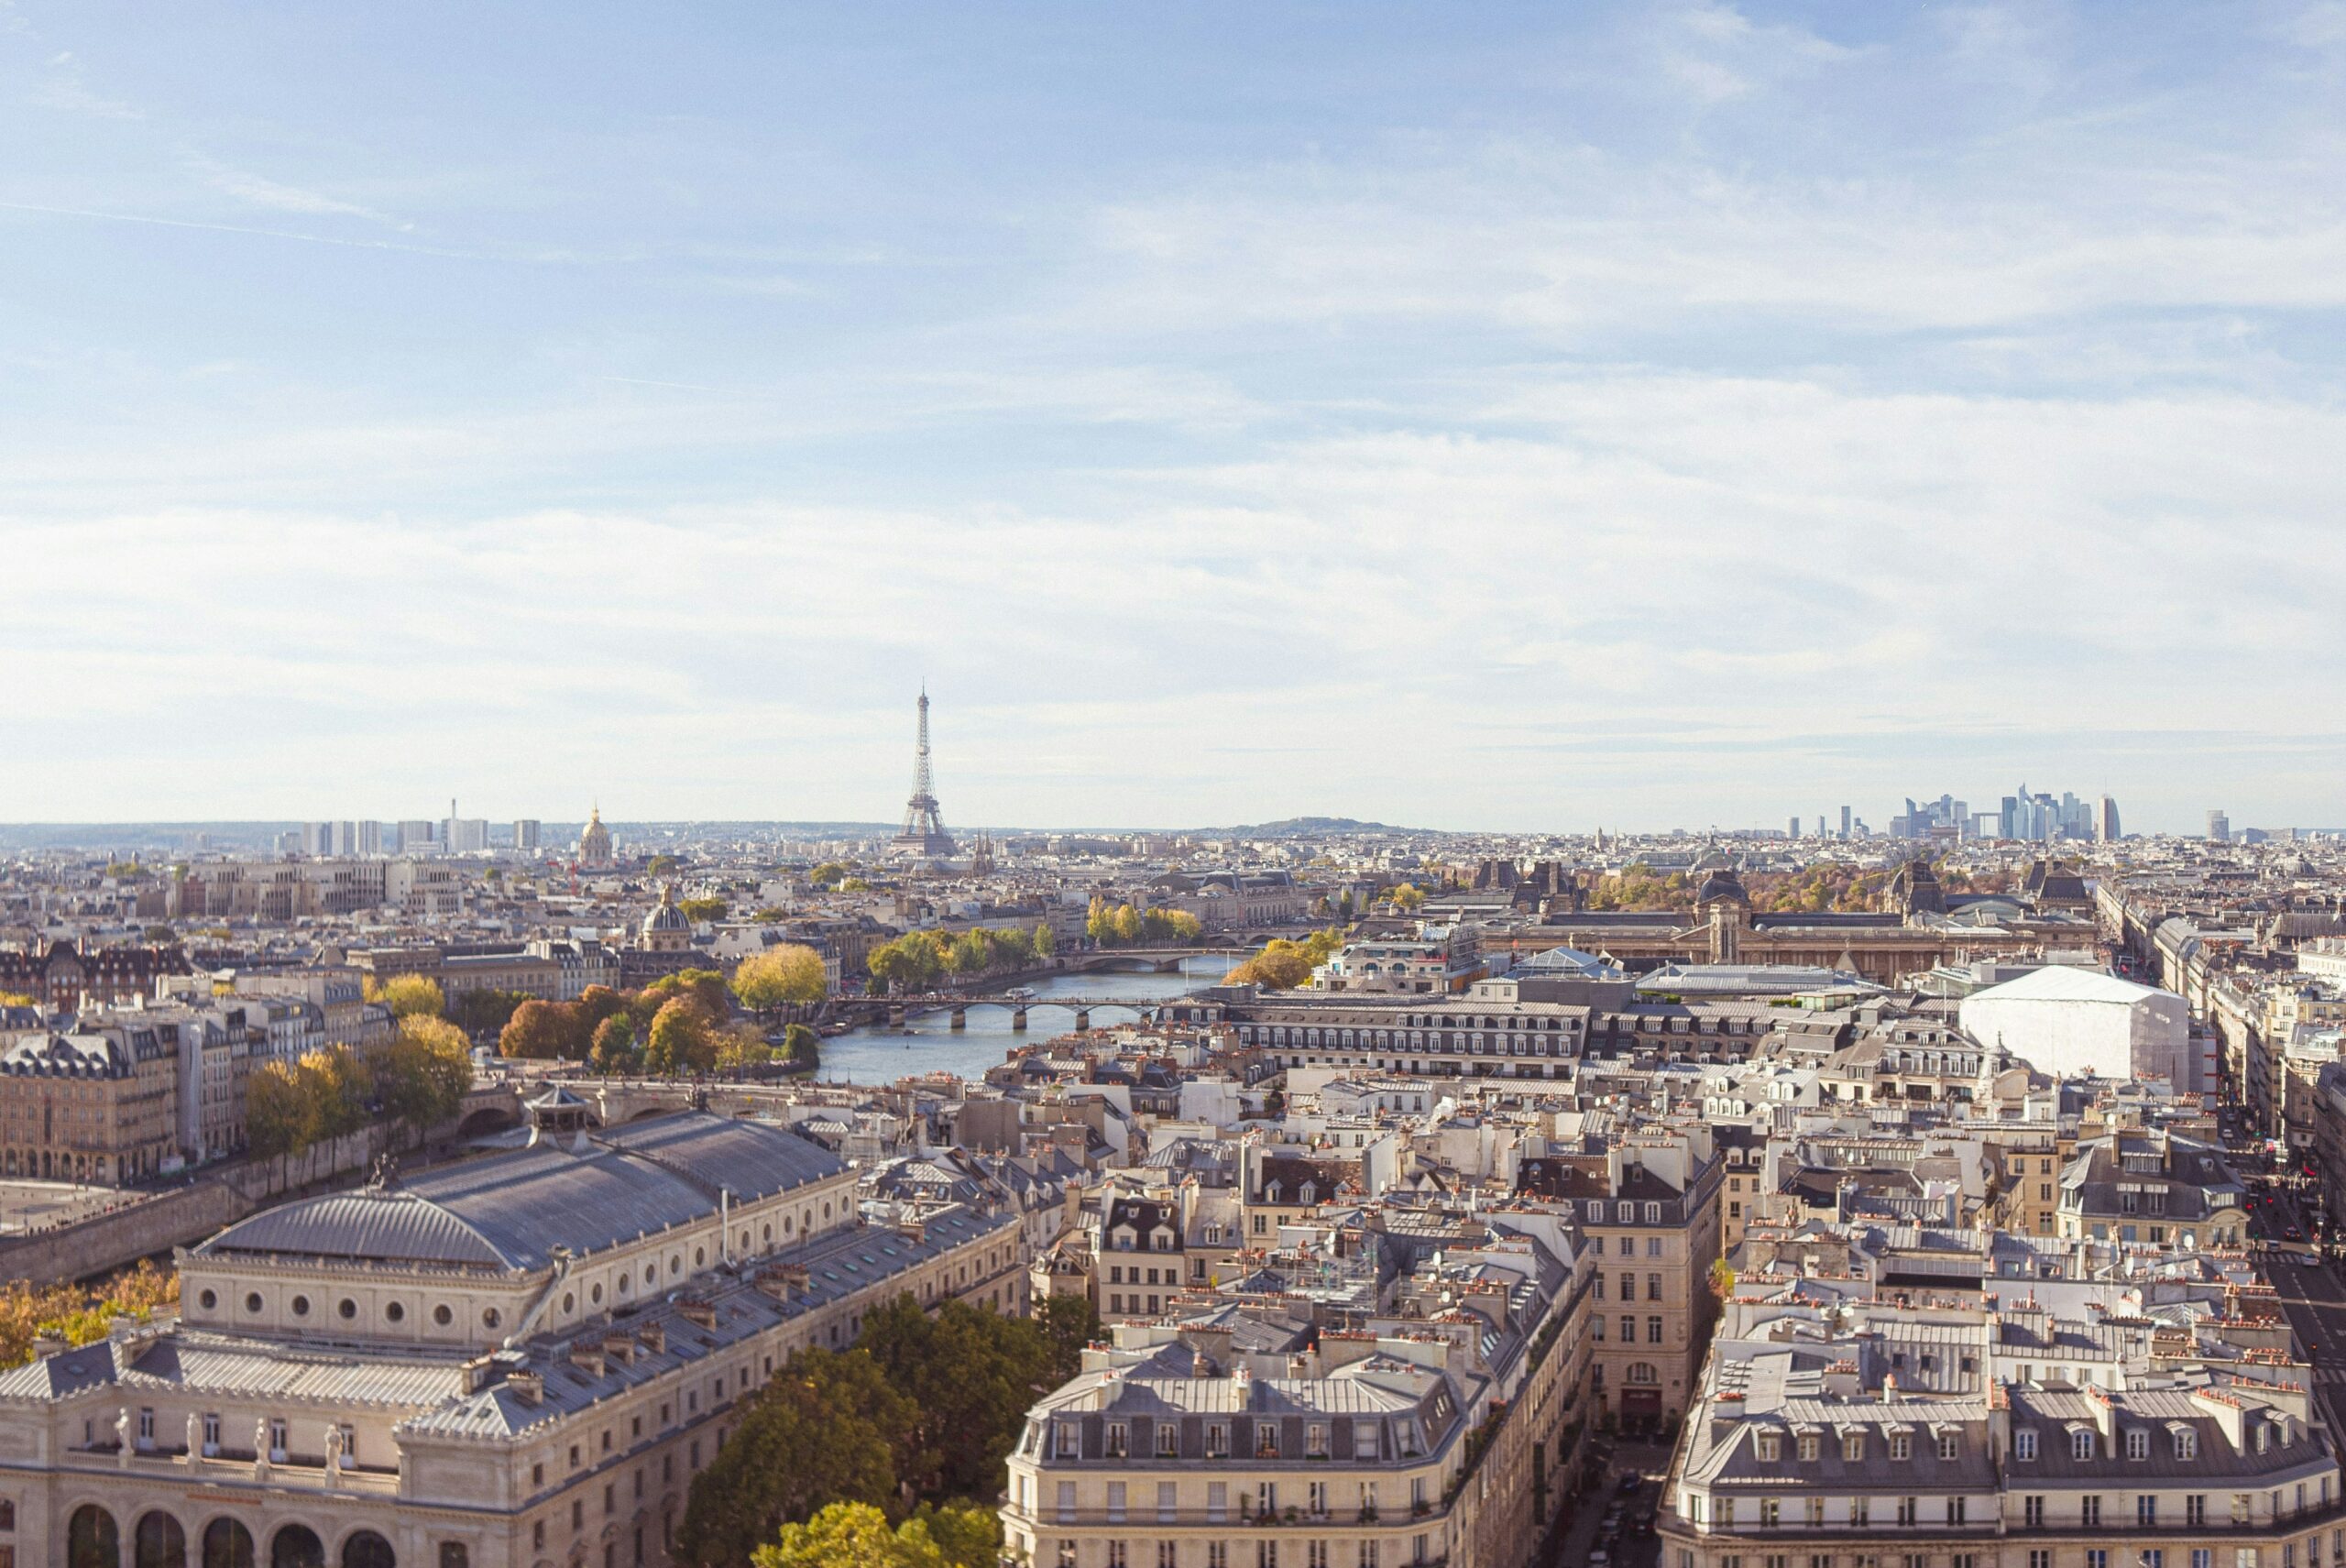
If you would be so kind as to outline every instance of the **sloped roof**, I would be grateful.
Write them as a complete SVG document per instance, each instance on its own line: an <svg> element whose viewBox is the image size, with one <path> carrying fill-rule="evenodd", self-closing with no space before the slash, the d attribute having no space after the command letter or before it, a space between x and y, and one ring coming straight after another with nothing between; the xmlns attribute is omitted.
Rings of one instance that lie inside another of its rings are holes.
<svg viewBox="0 0 2346 1568"><path fill-rule="evenodd" d="M2017 1000L2059 1000L2131 1005L2143 999L2168 993L2125 980L2099 970L2055 965L2039 969L2012 981L1975 992L1967 1002Z"/></svg>

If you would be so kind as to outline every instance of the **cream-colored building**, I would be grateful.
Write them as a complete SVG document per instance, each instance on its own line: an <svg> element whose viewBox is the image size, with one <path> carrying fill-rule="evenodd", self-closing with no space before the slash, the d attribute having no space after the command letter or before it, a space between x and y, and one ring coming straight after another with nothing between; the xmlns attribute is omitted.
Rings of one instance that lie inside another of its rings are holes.
<svg viewBox="0 0 2346 1568"><path fill-rule="evenodd" d="M253 1216L180 1256L182 1316L0 1374L0 1506L18 1563L77 1568L624 1568L663 1564L693 1475L714 1457L740 1406L798 1348L851 1343L865 1312L906 1292L928 1305L953 1297L1025 1303L1025 1257L1019 1215L956 1210L887 1230L858 1221L854 1172L821 1147L777 1127L688 1112L464 1162L404 1182L301 1201Z"/></svg>

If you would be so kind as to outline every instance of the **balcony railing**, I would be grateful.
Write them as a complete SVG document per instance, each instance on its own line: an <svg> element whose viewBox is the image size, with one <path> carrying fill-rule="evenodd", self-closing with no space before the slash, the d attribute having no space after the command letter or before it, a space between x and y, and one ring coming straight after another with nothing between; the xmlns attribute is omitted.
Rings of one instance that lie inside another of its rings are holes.
<svg viewBox="0 0 2346 1568"><path fill-rule="evenodd" d="M1366 1509L1356 1507L1333 1508L1316 1513L1305 1508L1264 1511L1194 1508L1163 1510L1146 1505L1117 1510L1099 1508L1062 1509L1047 1506L1031 1509L1004 1503L1000 1511L1006 1519L1030 1526L1076 1528L1101 1526L1246 1529L1430 1530L1443 1517L1441 1510L1415 1513L1409 1505Z"/></svg>

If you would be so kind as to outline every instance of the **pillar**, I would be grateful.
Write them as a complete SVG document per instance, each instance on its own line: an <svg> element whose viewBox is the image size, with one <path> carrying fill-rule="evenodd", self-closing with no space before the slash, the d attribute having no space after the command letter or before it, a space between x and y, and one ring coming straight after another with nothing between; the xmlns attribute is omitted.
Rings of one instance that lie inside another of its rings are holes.
<svg viewBox="0 0 2346 1568"><path fill-rule="evenodd" d="M1089 1032L1089 1008L1076 1010L1074 1019L1074 1031L1078 1033Z"/></svg>
<svg viewBox="0 0 2346 1568"><path fill-rule="evenodd" d="M967 1026L967 1009L963 1006L955 1006L950 1012L949 1029L956 1031L965 1030Z"/></svg>
<svg viewBox="0 0 2346 1568"><path fill-rule="evenodd" d="M1023 1005L1013 1009L1011 1023L1012 1029L1015 1032L1023 1032L1028 1028L1027 1010Z"/></svg>

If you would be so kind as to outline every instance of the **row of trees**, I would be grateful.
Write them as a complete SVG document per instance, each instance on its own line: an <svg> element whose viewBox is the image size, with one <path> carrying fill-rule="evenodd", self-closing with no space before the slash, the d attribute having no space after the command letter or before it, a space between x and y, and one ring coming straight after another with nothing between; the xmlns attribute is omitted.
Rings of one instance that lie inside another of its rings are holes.
<svg viewBox="0 0 2346 1568"><path fill-rule="evenodd" d="M1283 938L1273 938L1261 952L1229 971L1225 983L1253 983L1270 990L1290 989L1307 983L1314 970L1343 948L1345 938L1343 932L1332 927L1313 933L1300 944Z"/></svg>
<svg viewBox="0 0 2346 1568"><path fill-rule="evenodd" d="M427 1014L412 1013L399 1019L392 1041L366 1048L338 1044L310 1052L292 1064L273 1060L251 1074L247 1088L247 1135L251 1153L264 1158L283 1158L381 1122L405 1128L415 1137L456 1113L474 1080L468 1038L455 1025Z"/></svg>
<svg viewBox="0 0 2346 1568"><path fill-rule="evenodd" d="M906 993L933 990L942 978L972 976L998 969L1021 967L1050 958L1057 948L1048 924L1038 924L1031 932L1016 928L977 927L957 934L930 930L915 930L870 950L866 959L872 994Z"/></svg>
<svg viewBox="0 0 2346 1568"><path fill-rule="evenodd" d="M819 1039L804 1025L791 1024L778 1052L753 1024L733 1020L736 992L777 1007L786 999L820 1000L825 989L821 959L809 948L779 947L745 962L731 981L715 970L687 969L630 992L590 985L576 1002L526 1001L499 1035L499 1051L509 1058L583 1060L598 1072L616 1075L685 1076L764 1065L783 1057L802 1069L816 1066Z"/></svg>
<svg viewBox="0 0 2346 1568"><path fill-rule="evenodd" d="M694 1482L677 1541L677 1559L703 1568L731 1568L753 1558L763 1568L839 1568L845 1563L981 1568L998 1541L991 1502L1006 1484L1006 1461L1033 1401L1079 1370L1081 1348L1098 1332L1098 1318L1083 1297L1053 1297L1034 1319L1009 1318L952 1299L931 1317L908 1293L869 1315L856 1346L843 1354L817 1348L798 1352L756 1395L735 1432Z"/></svg>
<svg viewBox="0 0 2346 1568"><path fill-rule="evenodd" d="M1141 944L1176 944L1196 941L1202 933L1201 924L1196 916L1186 912L1157 907L1139 910L1127 902L1110 907L1102 897L1095 894L1088 909L1085 936L1098 946L1111 948Z"/></svg>
<svg viewBox="0 0 2346 1568"><path fill-rule="evenodd" d="M177 1306L180 1289L178 1274L145 1260L93 1287L61 1283L39 1285L15 1279L0 1288L0 1367L15 1366L30 1359L37 1337L54 1335L77 1347L104 1338L116 1319L126 1317L145 1321L158 1309Z"/></svg>

